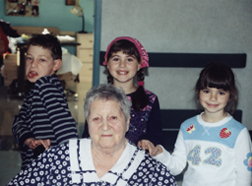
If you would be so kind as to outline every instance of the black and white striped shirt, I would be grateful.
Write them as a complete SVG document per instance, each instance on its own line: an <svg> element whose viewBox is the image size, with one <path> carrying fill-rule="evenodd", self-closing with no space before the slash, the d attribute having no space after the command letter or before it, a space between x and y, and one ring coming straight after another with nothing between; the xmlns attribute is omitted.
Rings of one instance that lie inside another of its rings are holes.
<svg viewBox="0 0 252 186"><path fill-rule="evenodd" d="M25 99L20 111L18 115L15 116L13 125L12 130L17 143L20 147L22 160L22 170L33 160L33 150L24 145L24 141L29 138L42 139L51 139L51 146L55 146L68 140L72 138L78 138L77 132L76 123L70 112L65 94L60 82L56 75L42 77L37 80L34 86L31 90L28 97Z"/></svg>

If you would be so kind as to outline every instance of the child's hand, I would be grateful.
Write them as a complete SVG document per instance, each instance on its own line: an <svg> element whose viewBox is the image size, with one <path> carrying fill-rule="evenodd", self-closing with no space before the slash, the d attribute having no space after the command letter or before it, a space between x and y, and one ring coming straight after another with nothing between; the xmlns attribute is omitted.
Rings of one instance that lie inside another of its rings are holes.
<svg viewBox="0 0 252 186"><path fill-rule="evenodd" d="M36 147L40 145L43 145L44 146L46 150L48 150L50 146L50 139L45 139L47 140L38 139L40 140L35 140Z"/></svg>
<svg viewBox="0 0 252 186"><path fill-rule="evenodd" d="M37 139L33 138L29 138L25 140L24 143L26 145L31 149L35 149L36 147L35 140Z"/></svg>
<svg viewBox="0 0 252 186"><path fill-rule="evenodd" d="M29 138L25 140L24 144L26 145L31 149L35 149L37 146L42 145L44 146L46 150L49 149L50 145L50 139L43 140L41 139L37 140L34 138Z"/></svg>
<svg viewBox="0 0 252 186"><path fill-rule="evenodd" d="M156 153L153 155L156 156L163 152L163 150L161 146L159 145L158 145L154 148L156 148Z"/></svg>
<svg viewBox="0 0 252 186"><path fill-rule="evenodd" d="M153 143L148 140L142 140L138 142L137 146L141 148L146 151L147 150L148 150L150 155L152 156L156 154L156 148L153 144Z"/></svg>

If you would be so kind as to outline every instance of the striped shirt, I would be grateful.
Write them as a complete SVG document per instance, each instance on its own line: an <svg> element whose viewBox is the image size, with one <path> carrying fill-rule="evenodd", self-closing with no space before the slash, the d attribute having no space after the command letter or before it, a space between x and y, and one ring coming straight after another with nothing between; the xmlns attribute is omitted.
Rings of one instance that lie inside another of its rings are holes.
<svg viewBox="0 0 252 186"><path fill-rule="evenodd" d="M70 112L65 94L60 82L56 75L42 77L37 80L34 86L29 93L29 96L25 99L23 104L18 115L15 116L12 129L13 134L20 148L22 160L22 169L25 169L28 164L30 164L33 159L33 149L29 149L28 146L24 145L24 141L29 138L42 139L51 139L51 146L55 146L64 142L72 138L78 138L77 132L76 123Z"/></svg>

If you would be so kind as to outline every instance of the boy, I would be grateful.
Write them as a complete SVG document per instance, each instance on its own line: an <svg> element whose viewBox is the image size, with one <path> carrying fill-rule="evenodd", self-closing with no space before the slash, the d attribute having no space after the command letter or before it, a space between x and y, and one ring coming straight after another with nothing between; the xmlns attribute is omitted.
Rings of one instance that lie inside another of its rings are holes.
<svg viewBox="0 0 252 186"><path fill-rule="evenodd" d="M36 157L36 147L40 147L43 146L46 150L51 146L55 146L64 142L72 138L78 138L75 120L72 117L70 112L65 94L60 82L55 73L60 68L62 61L62 52L60 43L58 39L52 35L49 34L45 35L39 34L33 36L29 41L27 47L26 64L25 73L27 78L31 83L35 83L33 87L30 91L28 97L25 99L19 114L15 116L12 131L21 151L22 163L22 169L25 169L28 164Z"/></svg>

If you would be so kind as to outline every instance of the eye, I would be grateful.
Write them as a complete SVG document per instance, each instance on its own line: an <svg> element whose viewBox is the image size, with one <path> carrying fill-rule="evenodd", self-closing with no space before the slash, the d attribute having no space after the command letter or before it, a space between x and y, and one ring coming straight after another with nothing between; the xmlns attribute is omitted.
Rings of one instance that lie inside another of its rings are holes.
<svg viewBox="0 0 252 186"><path fill-rule="evenodd" d="M97 122L101 119L99 117L95 117L94 119L93 117L93 121Z"/></svg>
<svg viewBox="0 0 252 186"><path fill-rule="evenodd" d="M114 57L113 59L112 57L112 61L117 62L119 61L119 58L118 57Z"/></svg>
<svg viewBox="0 0 252 186"><path fill-rule="evenodd" d="M203 89L202 92L207 94L208 92L209 94L209 90L207 89Z"/></svg>
<svg viewBox="0 0 252 186"><path fill-rule="evenodd" d="M133 60L133 58L128 58L127 60L128 62L132 62Z"/></svg>
<svg viewBox="0 0 252 186"><path fill-rule="evenodd" d="M32 60L32 58L27 56L26 59L26 61L28 61Z"/></svg>
<svg viewBox="0 0 252 186"><path fill-rule="evenodd" d="M39 61L41 62L45 62L46 60L41 58Z"/></svg>
<svg viewBox="0 0 252 186"><path fill-rule="evenodd" d="M132 62L136 60L136 57L133 55L129 56L128 55L127 61Z"/></svg>
<svg viewBox="0 0 252 186"><path fill-rule="evenodd" d="M112 116L111 115L110 120L114 121L118 119L117 118L116 116Z"/></svg>
<svg viewBox="0 0 252 186"><path fill-rule="evenodd" d="M219 91L220 96L221 95L225 95L227 93L224 91Z"/></svg>

